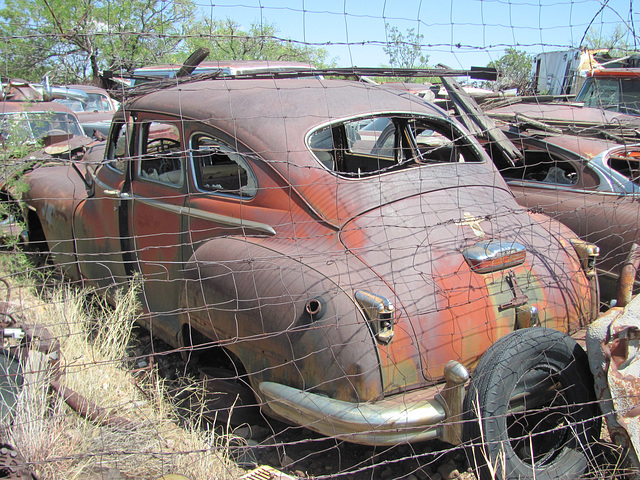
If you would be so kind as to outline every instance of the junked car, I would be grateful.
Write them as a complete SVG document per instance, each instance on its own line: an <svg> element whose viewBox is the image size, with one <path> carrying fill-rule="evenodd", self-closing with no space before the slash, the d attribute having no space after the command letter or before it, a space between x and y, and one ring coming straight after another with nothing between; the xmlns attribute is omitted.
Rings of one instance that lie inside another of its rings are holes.
<svg viewBox="0 0 640 480"><path fill-rule="evenodd" d="M640 192L638 181L638 170L640 159L640 145L620 145L606 140L564 135L513 133L507 134L523 153L523 161L515 166L508 165L493 156L520 206L549 215L566 225L581 238L598 246L600 250L597 266L602 292L602 300L607 303L616 298L617 283L632 246L640 237L640 204L637 199Z"/></svg>
<svg viewBox="0 0 640 480"><path fill-rule="evenodd" d="M553 111L557 104L522 106L510 122L494 123L454 81L443 79L453 101L453 107L459 117L469 125L485 147L512 190L518 203L528 209L549 215L567 226L584 240L596 244L600 250L597 266L601 287L601 300L608 305L617 300L620 278L633 246L638 240L640 232L640 205L637 200L640 189L638 181L640 154L640 144L626 144L606 139L610 134L609 128L619 124L605 126L604 130L593 124L580 135L566 134L565 130L520 114L529 108L540 113ZM571 108L559 109L555 116L570 114ZM584 127L578 119L568 116L565 120L570 124L576 122ZM594 109L585 109L589 111L596 110L598 115L615 114ZM489 114L502 119L501 115Z"/></svg>
<svg viewBox="0 0 640 480"><path fill-rule="evenodd" d="M80 122L86 135L90 137L95 135L98 132L103 135L107 136L110 126L112 117L119 106L119 102L112 98L109 94L107 90L91 85L69 85L65 87L56 87L56 91L62 91L54 101L63 104L74 111ZM72 95L64 95L65 91L68 92L79 91L84 93L84 98L79 98Z"/></svg>
<svg viewBox="0 0 640 480"><path fill-rule="evenodd" d="M128 100L114 118L102 162L95 168L89 163L38 167L24 178L30 187L23 198L30 245L48 252L69 278L91 284L109 294L135 277L141 277L142 322L158 337L248 381L264 414L336 438L369 445L391 445L439 438L452 443L473 442L478 467L504 459L504 478L578 475L588 466L584 448L598 432L597 409L584 353L568 335L589 324L599 313L594 263L598 248L579 240L563 225L519 207L506 184L478 142L442 110L418 98L366 83L309 78L305 79L236 79L189 81ZM471 371L469 394L464 394Z"/></svg>
<svg viewBox="0 0 640 480"><path fill-rule="evenodd" d="M587 74L587 78L576 98L576 102L582 103L587 107L593 107L633 115L640 115L640 68L597 68Z"/></svg>
<svg viewBox="0 0 640 480"><path fill-rule="evenodd" d="M12 243L17 239L23 238L25 233L23 226L19 220L20 210L15 202L8 200L14 197L7 187L15 181L30 164L41 162L80 159L93 150L99 149L99 145L91 139L85 136L77 118L71 110L55 102L3 101L0 113L0 140L4 161L1 169L2 187L0 195L0 243L7 241Z"/></svg>

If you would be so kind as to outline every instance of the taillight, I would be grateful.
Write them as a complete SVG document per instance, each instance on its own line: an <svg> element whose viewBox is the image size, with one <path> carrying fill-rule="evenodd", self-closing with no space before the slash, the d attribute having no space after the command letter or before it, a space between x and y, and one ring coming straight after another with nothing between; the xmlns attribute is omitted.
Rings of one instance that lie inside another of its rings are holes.
<svg viewBox="0 0 640 480"><path fill-rule="evenodd" d="M501 270L515 266L524 263L526 259L526 249L523 245L513 242L506 242L490 240L483 240L465 249L462 253L473 272L480 273L487 273Z"/></svg>
<svg viewBox="0 0 640 480"><path fill-rule="evenodd" d="M587 277L592 277L596 275L596 270L595 268L596 260L600 253L599 251L599 247L591 243L575 238L570 240L581 262L583 270L584 270Z"/></svg>
<svg viewBox="0 0 640 480"><path fill-rule="evenodd" d="M381 344L388 344L392 339L394 335L394 320L395 310L393 305L389 300L384 297L364 291L356 291L355 296L356 300L363 310L375 337Z"/></svg>

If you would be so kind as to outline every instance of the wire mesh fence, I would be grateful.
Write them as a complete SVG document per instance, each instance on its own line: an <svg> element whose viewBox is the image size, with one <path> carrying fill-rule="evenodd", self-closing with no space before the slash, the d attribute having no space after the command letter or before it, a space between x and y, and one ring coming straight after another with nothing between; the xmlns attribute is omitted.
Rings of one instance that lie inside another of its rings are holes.
<svg viewBox="0 0 640 480"><path fill-rule="evenodd" d="M521 2L454 0L442 5L341 2L206 4L186 2L36 2L11 0L0 7L3 58L2 147L2 303L0 470L9 478L272 478L417 479L614 478L637 474L637 307L633 298L637 267L639 126L634 2L591 1Z"/></svg>

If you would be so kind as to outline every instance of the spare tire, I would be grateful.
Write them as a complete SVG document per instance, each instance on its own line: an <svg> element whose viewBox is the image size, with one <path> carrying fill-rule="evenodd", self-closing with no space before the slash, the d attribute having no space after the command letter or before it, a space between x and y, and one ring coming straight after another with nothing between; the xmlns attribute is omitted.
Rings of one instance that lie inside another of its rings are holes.
<svg viewBox="0 0 640 480"><path fill-rule="evenodd" d="M469 460L481 479L526 479L547 480L579 477L587 469L589 445L600 433L600 419L586 353L572 338L555 330L535 327L512 332L493 344L483 356L472 376L464 402L465 420L463 436L468 448Z"/></svg>

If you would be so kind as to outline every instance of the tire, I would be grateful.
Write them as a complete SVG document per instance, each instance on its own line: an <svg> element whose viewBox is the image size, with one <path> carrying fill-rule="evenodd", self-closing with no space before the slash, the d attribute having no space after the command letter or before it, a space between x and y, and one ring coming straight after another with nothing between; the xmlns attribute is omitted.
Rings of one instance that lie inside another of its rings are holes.
<svg viewBox="0 0 640 480"><path fill-rule="evenodd" d="M463 438L466 443L470 463L481 479L529 479L533 480L568 479L579 477L587 469L589 462L589 446L600 433L600 419L586 353L574 340L556 330L534 327L513 332L502 338L489 348L480 361L472 376L464 403L465 421L463 428Z"/></svg>

